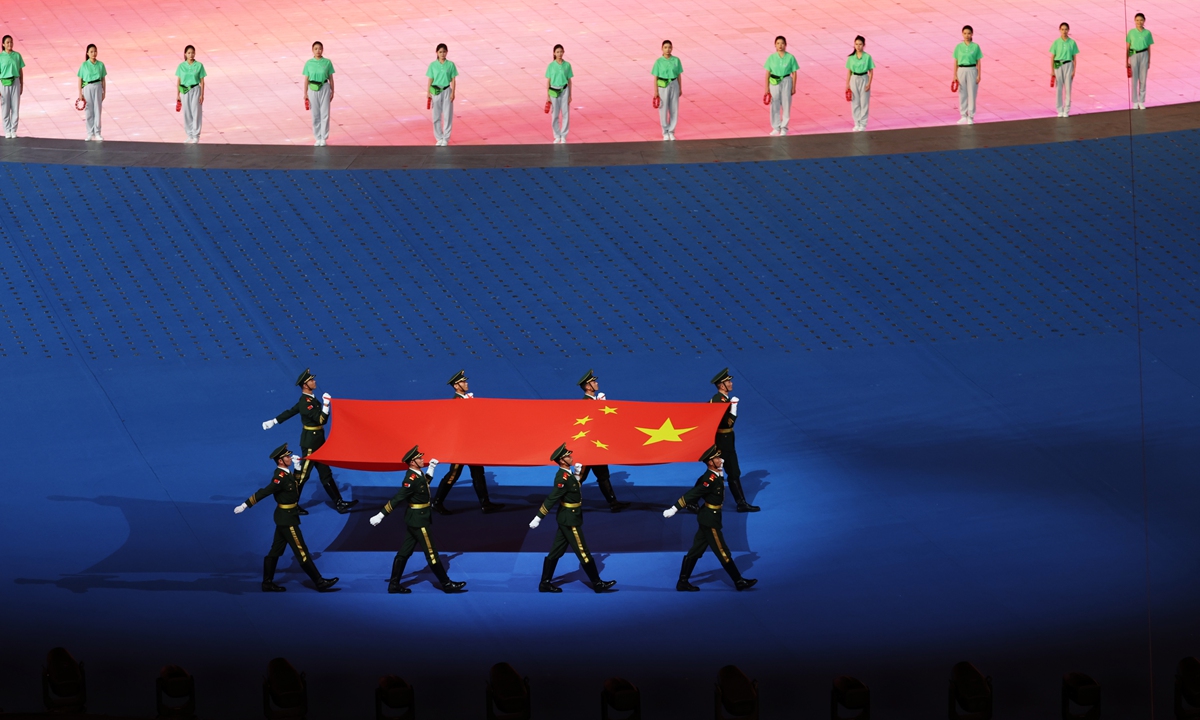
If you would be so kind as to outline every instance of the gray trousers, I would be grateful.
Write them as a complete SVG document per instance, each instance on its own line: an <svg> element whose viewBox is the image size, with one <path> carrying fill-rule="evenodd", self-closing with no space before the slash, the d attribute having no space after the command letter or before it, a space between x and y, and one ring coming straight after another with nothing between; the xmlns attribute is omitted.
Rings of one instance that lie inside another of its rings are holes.
<svg viewBox="0 0 1200 720"><path fill-rule="evenodd" d="M977 90L978 86L977 77L977 67L959 67L957 73L959 88L958 93L961 117L973 119L976 110Z"/></svg>
<svg viewBox="0 0 1200 720"><path fill-rule="evenodd" d="M202 106L199 99L201 95L199 87L193 87L186 93L181 93L182 110L185 130L188 140L198 140L200 136L202 127Z"/></svg>
<svg viewBox="0 0 1200 720"><path fill-rule="evenodd" d="M564 89L557 98L550 98L551 108L551 121L552 129L555 139L561 138L565 139L569 130L569 89Z"/></svg>
<svg viewBox="0 0 1200 720"><path fill-rule="evenodd" d="M95 82L84 86L83 95L86 103L85 118L87 133L88 137L101 135L102 98L103 90L101 82Z"/></svg>
<svg viewBox="0 0 1200 720"><path fill-rule="evenodd" d="M665 88L657 88L660 99L659 114L663 134L674 133L677 123L679 100L679 80L677 78L670 81Z"/></svg>
<svg viewBox="0 0 1200 720"><path fill-rule="evenodd" d="M451 100L451 91L448 87L435 96L432 96L431 111L434 134L437 141L449 141L451 134L453 119L453 104Z"/></svg>
<svg viewBox="0 0 1200 720"><path fill-rule="evenodd" d="M792 78L790 74L780 79L778 85L769 85L769 91L771 99L770 106L770 115L772 130L777 131L787 131L790 120L790 113L792 98Z"/></svg>
<svg viewBox="0 0 1200 720"><path fill-rule="evenodd" d="M1131 87L1131 103L1137 103L1144 104L1146 95L1146 86L1149 63L1149 58L1150 52L1136 53L1129 58L1132 72Z"/></svg>
<svg viewBox="0 0 1200 720"><path fill-rule="evenodd" d="M852 95L851 105L852 115L856 127L866 127L869 115L870 92L865 90L868 83L869 75L851 75L850 84Z"/></svg>
<svg viewBox="0 0 1200 720"><path fill-rule="evenodd" d="M1056 85L1056 110L1061 113L1070 111L1071 103L1072 73L1074 65L1072 61L1061 65L1055 69Z"/></svg>
<svg viewBox="0 0 1200 720"><path fill-rule="evenodd" d="M314 141L326 141L329 135L331 91L329 83L325 82L320 89L315 91L310 88L307 92L311 110Z"/></svg>
<svg viewBox="0 0 1200 720"><path fill-rule="evenodd" d="M0 116L3 120L4 134L15 134L18 128L21 81L15 77L11 86L0 86Z"/></svg>

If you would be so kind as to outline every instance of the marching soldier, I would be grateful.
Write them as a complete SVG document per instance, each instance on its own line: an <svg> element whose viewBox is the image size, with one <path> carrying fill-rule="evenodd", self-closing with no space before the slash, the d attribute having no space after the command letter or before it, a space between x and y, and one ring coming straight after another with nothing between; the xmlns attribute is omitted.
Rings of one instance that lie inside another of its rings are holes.
<svg viewBox="0 0 1200 720"><path fill-rule="evenodd" d="M484 514L494 513L506 506L504 504L490 502L484 466L472 465L469 468L473 485ZM449 471L443 476L432 504L433 509L441 515L451 515L451 511L444 506L444 501L450 490L460 477L463 469L463 464L451 464ZM473 399L474 395L469 390L468 380L464 370L460 370L451 377L447 384L452 386L455 392L454 399Z"/></svg>
<svg viewBox="0 0 1200 720"><path fill-rule="evenodd" d="M403 457L409 468L398 492L370 521L372 526L378 526L383 518L401 506L407 504L404 516L406 527L406 536L394 559L388 592L392 594L408 594L412 591L400 584L405 567L418 542L424 543L426 558L430 568L439 581L443 591L449 594L459 592L465 587L466 582L456 582L449 579L443 560L439 558L433 545L429 530L432 523L429 482L438 462L435 458L428 463L429 475L423 472L423 455L415 445Z"/></svg>
<svg viewBox="0 0 1200 720"><path fill-rule="evenodd" d="M621 502L617 500L611 482L609 469L607 465L599 465L595 466L584 467L580 475L580 483L585 482L589 474L594 472L599 487L610 508L611 512L616 513L630 506L630 502ZM579 380L578 384L584 391L584 399L591 400L606 400L605 393L599 392L598 377L590 370Z"/></svg>
<svg viewBox="0 0 1200 720"><path fill-rule="evenodd" d="M739 398L729 396L733 388L733 377L726 367L710 380L716 387L717 391L710 399L709 403L723 403L728 405L715 436L715 445L721 452L730 490L736 502L738 512L758 512L761 508L747 502L741 483L741 475L735 445L734 425L737 418Z"/></svg>
<svg viewBox="0 0 1200 720"><path fill-rule="evenodd" d="M275 532L270 552L264 559L264 571L262 585L262 592L282 592L287 589L273 582L278 560L283 553L285 546L290 546L302 568L311 579L319 592L325 592L338 582L338 578L323 578L315 566L303 538L299 525L298 503L300 494L300 483L291 469L294 459L286 443L273 451L270 456L277 464L272 480L267 486L257 491L244 502L234 509L235 514L239 514L269 496L274 496L276 507L274 512Z"/></svg>
<svg viewBox="0 0 1200 720"><path fill-rule="evenodd" d="M596 593L603 593L616 584L613 580L605 581L601 579L593 558L588 550L582 529L583 520L582 501L577 465L573 473L571 463L573 454L563 443L552 453L551 460L559 465L554 482L554 488L539 509L536 516L529 524L529 528L537 528L543 518L548 515L555 504L560 504L556 515L558 528L550 553L544 560L539 592L560 593L561 589L553 584L552 580L557 563L569 547L574 550Z"/></svg>
<svg viewBox="0 0 1200 720"><path fill-rule="evenodd" d="M758 580L743 578L734 563L722 533L722 508L724 497L723 465L722 452L715 444L701 456L700 461L706 463L706 470L693 487L671 507L662 513L668 519L690 504L702 501L697 518L699 526L692 547L683 560L676 590L683 592L699 591L698 587L689 582L690 576L699 558L711 547L723 567L733 580L737 590L741 591L754 586Z"/></svg>
<svg viewBox="0 0 1200 720"><path fill-rule="evenodd" d="M309 460L309 456L325 443L325 425L329 419L331 396L326 392L322 397L322 402L319 406L314 395L316 387L316 377L306 368L297 379L296 385L302 388L302 394L296 404L273 418L262 423L263 430L268 430L278 424L286 421L296 415L300 415L302 423L302 432L300 442L301 452L303 457L299 480L301 491L315 466L320 477L320 481L339 513L346 514L358 501L345 501L342 497L333 476L331 469L325 464ZM309 513L301 507L298 514L305 515Z"/></svg>

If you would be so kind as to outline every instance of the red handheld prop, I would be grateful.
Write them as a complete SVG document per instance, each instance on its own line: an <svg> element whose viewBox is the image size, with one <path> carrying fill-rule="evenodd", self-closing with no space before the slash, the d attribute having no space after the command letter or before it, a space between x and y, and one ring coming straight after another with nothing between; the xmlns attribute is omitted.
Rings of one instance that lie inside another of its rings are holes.
<svg viewBox="0 0 1200 720"><path fill-rule="evenodd" d="M957 93L959 89L959 83L957 79L954 79L951 84L951 93Z"/></svg>
<svg viewBox="0 0 1200 720"><path fill-rule="evenodd" d="M852 97L853 97L851 89L846 89L845 92L845 98L847 102L848 102L852 101Z"/></svg>
<svg viewBox="0 0 1200 720"><path fill-rule="evenodd" d="M427 96L427 109L431 109L432 98L431 96Z"/></svg>
<svg viewBox="0 0 1200 720"><path fill-rule="evenodd" d="M84 110L87 106L87 102L84 98L80 98L75 101L75 108L78 112Z"/></svg>
<svg viewBox="0 0 1200 720"><path fill-rule="evenodd" d="M1052 75L1050 81L1050 87L1052 88L1056 87L1056 76Z"/></svg>
<svg viewBox="0 0 1200 720"><path fill-rule="evenodd" d="M1127 78L1132 78L1132 68L1128 66L1127 67Z"/></svg>
<svg viewBox="0 0 1200 720"><path fill-rule="evenodd" d="M660 108L661 101L659 96L655 96L652 100L652 106L656 109Z"/></svg>
<svg viewBox="0 0 1200 720"><path fill-rule="evenodd" d="M176 108L176 112L181 112L182 104L181 100L177 98Z"/></svg>
<svg viewBox="0 0 1200 720"><path fill-rule="evenodd" d="M769 93L765 93L763 97L763 104L766 105L770 105L771 101L771 97Z"/></svg>
<svg viewBox="0 0 1200 720"><path fill-rule="evenodd" d="M545 104L544 108L544 112L548 114L551 110L552 105L551 101L548 100Z"/></svg>
<svg viewBox="0 0 1200 720"><path fill-rule="evenodd" d="M306 111L312 110L311 109L311 104L309 98L305 97L305 107Z"/></svg>

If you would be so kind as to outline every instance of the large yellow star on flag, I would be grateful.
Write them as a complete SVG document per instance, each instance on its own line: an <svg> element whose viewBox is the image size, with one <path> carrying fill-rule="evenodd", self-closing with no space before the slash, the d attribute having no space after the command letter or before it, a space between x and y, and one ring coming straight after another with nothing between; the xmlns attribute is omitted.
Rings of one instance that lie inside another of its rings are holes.
<svg viewBox="0 0 1200 720"><path fill-rule="evenodd" d="M584 437L588 434L589 431L582 431L572 437L572 440L576 440L580 439Z"/></svg>
<svg viewBox="0 0 1200 720"><path fill-rule="evenodd" d="M608 445L601 442L602 441L595 440L593 442L597 448L602 449L608 449Z"/></svg>
<svg viewBox="0 0 1200 720"><path fill-rule="evenodd" d="M672 424L671 419L667 418L660 428L654 429L638 427L634 428L650 436L642 445L647 445L665 441L672 442L682 442L681 435L697 428L693 427L689 428L675 428Z"/></svg>
<svg viewBox="0 0 1200 720"><path fill-rule="evenodd" d="M588 416L586 416L583 418L576 419L575 425L585 425L593 419Z"/></svg>
<svg viewBox="0 0 1200 720"><path fill-rule="evenodd" d="M607 415L610 414L615 414L617 411L617 407L612 407L606 406L602 408L603 413Z"/></svg>

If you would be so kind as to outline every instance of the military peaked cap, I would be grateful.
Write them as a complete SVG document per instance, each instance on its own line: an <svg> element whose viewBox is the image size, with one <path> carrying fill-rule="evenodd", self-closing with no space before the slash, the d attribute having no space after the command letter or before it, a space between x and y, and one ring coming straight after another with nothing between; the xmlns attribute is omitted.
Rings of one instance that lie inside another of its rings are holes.
<svg viewBox="0 0 1200 720"><path fill-rule="evenodd" d="M725 368L713 377L711 381L712 384L717 385L727 380L733 379L733 376L728 372L728 368Z"/></svg>
<svg viewBox="0 0 1200 720"><path fill-rule="evenodd" d="M712 459L721 456L721 452L717 446L713 445L704 452L700 457L700 461L706 463Z"/></svg>
<svg viewBox="0 0 1200 720"><path fill-rule="evenodd" d="M283 444L271 452L270 458L277 461L285 455L289 454L290 452L286 443Z"/></svg>
<svg viewBox="0 0 1200 720"><path fill-rule="evenodd" d="M564 455L570 452L565 443L563 443L551 454L550 458L552 462L558 463Z"/></svg>
<svg viewBox="0 0 1200 720"><path fill-rule="evenodd" d="M423 456L416 444L403 456L403 462L407 464L410 463L417 458Z"/></svg>
<svg viewBox="0 0 1200 720"><path fill-rule="evenodd" d="M590 382L594 380L598 380L598 378L590 368L587 372L577 383L581 388L585 386Z"/></svg>
<svg viewBox="0 0 1200 720"><path fill-rule="evenodd" d="M295 384L298 386L302 386L310 379L316 377L311 373L309 368L306 368L299 376Z"/></svg>
<svg viewBox="0 0 1200 720"><path fill-rule="evenodd" d="M460 370L451 377L447 382L447 384L452 386L461 381L469 379L465 374L465 370Z"/></svg>

